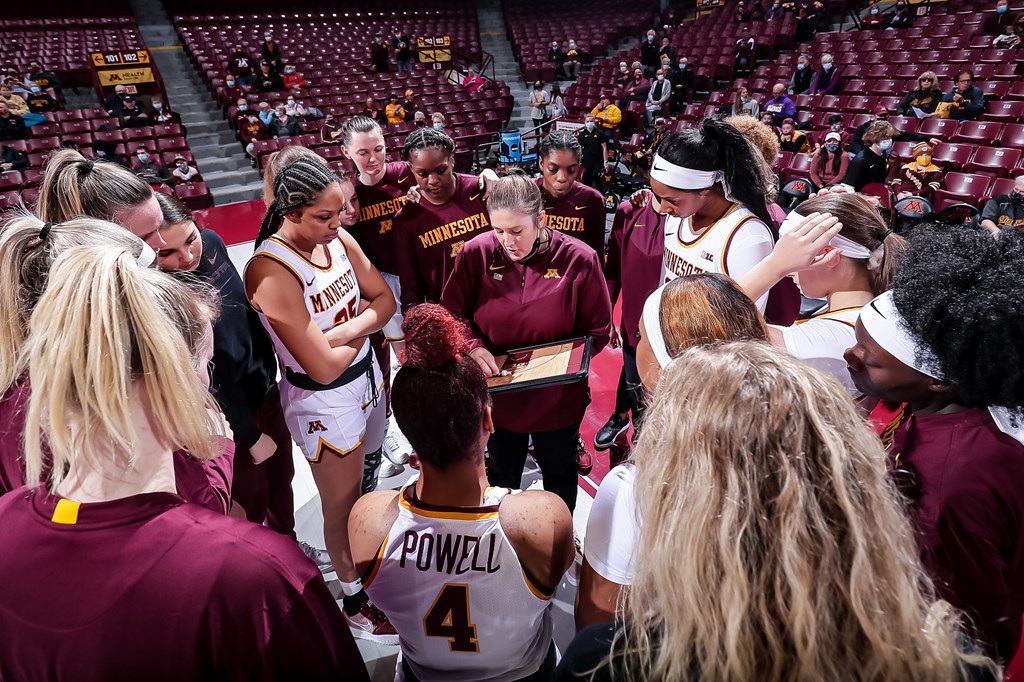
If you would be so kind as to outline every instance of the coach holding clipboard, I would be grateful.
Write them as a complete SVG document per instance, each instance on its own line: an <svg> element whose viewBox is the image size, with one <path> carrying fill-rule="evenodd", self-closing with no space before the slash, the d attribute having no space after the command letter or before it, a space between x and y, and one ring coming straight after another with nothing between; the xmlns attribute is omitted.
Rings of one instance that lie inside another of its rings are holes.
<svg viewBox="0 0 1024 682"><path fill-rule="evenodd" d="M595 355L609 342L611 307L598 253L584 243L545 227L542 195L536 184L524 174L510 174L498 180L486 201L493 229L466 243L442 292L441 304L468 323L467 333L474 357L489 377L500 372L493 355L511 349L591 336L591 353ZM492 395L495 430L488 441L490 484L519 489L530 436L543 477L544 488L561 496L571 512L575 507L577 488L577 447L580 425L590 398L587 380Z"/></svg>

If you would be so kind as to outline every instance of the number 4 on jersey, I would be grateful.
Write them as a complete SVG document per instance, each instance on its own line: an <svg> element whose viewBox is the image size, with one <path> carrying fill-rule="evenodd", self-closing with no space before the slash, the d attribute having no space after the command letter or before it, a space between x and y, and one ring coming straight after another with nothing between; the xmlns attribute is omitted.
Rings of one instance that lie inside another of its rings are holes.
<svg viewBox="0 0 1024 682"><path fill-rule="evenodd" d="M471 623L468 590L468 584L444 584L424 618L424 630L427 636L446 638L451 651L474 653L479 653L479 646L476 637L476 626Z"/></svg>

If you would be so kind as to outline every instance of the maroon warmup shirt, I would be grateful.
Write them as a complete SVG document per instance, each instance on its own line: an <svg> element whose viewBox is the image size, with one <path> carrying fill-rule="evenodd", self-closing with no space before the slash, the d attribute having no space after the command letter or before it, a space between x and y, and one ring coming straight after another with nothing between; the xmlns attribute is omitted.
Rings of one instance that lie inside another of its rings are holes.
<svg viewBox="0 0 1024 682"><path fill-rule="evenodd" d="M581 240L603 257L605 250L605 237L606 215L604 199L600 192L577 181L573 183L572 188L561 200L554 199L544 192L543 178L537 178L536 182L542 190L547 226Z"/></svg>
<svg viewBox="0 0 1024 682"><path fill-rule="evenodd" d="M598 255L587 246L552 230L550 247L525 265L512 261L491 232L478 236L466 244L444 289L441 303L456 315L468 321L471 347L484 346L494 354L509 349L588 335L592 337L592 354L596 356L610 340L611 307ZM493 413L496 426L517 433L545 432L564 428L580 420L589 401L588 381L571 384L493 395Z"/></svg>
<svg viewBox="0 0 1024 682"><path fill-rule="evenodd" d="M227 514L230 508L231 484L233 475L234 441L223 440L224 454L205 462L194 458L184 451L175 451L174 464L177 488L180 495L186 500L220 514ZM25 485L25 470L23 458L23 438L30 391L29 383L23 377L0 400L0 496ZM49 477L49 469L44 469L43 478Z"/></svg>
<svg viewBox="0 0 1024 682"><path fill-rule="evenodd" d="M424 198L417 204L405 204L393 220L399 260L397 273L401 283L401 307L403 312L413 305L425 302L439 303L443 286L452 271L456 258L464 245L479 232L490 229L490 223L478 178L475 176L456 174L457 186L454 196L443 205L435 206Z"/></svg>
<svg viewBox="0 0 1024 682"><path fill-rule="evenodd" d="M613 305L621 291L622 297L620 332L622 339L634 349L640 340L639 323L647 297L660 286L662 264L664 253L664 217L655 211L651 202L640 209L627 199L618 206L608 244L605 272L610 299Z"/></svg>
<svg viewBox="0 0 1024 682"><path fill-rule="evenodd" d="M369 680L364 664L338 607L316 567L302 553L294 541L256 524L215 514L167 493L150 493L108 502L79 505L41 491L22 488L0 498L0 583L4 592L0 614L0 680L101 681L156 679L187 680Z"/></svg>
<svg viewBox="0 0 1024 682"><path fill-rule="evenodd" d="M393 218L404 203L407 192L416 184L408 163L403 162L386 163L386 172L382 179L374 186L363 185L357 178L353 179L360 207L359 222L349 229L370 261L379 271L394 274L398 273L398 262L395 254L396 244L393 235Z"/></svg>
<svg viewBox="0 0 1024 682"><path fill-rule="evenodd" d="M952 414L907 417L909 406L882 431L883 442L888 448L891 471L898 488L908 499L922 558L942 597L967 613L975 624L989 654L1007 663L1019 645L1024 609L1024 446L1000 431L986 409L971 409ZM876 412L890 408L882 403Z"/></svg>

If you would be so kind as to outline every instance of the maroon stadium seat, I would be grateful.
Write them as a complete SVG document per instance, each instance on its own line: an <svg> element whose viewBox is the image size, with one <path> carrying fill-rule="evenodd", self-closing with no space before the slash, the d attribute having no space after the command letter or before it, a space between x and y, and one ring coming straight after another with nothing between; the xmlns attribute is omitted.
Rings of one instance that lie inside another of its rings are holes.
<svg viewBox="0 0 1024 682"><path fill-rule="evenodd" d="M934 147L932 157L933 162L948 169L962 170L974 154L976 146L967 144L940 143Z"/></svg>
<svg viewBox="0 0 1024 682"><path fill-rule="evenodd" d="M1003 122L1012 123L1022 122L1021 119L1024 118L1024 101L999 101L987 103L985 113L981 115L980 120L1003 121Z"/></svg>
<svg viewBox="0 0 1024 682"><path fill-rule="evenodd" d="M812 154L797 153L793 156L789 164L783 171L783 182L787 183L796 178L804 178L809 179L810 175Z"/></svg>
<svg viewBox="0 0 1024 682"><path fill-rule="evenodd" d="M918 132L932 138L937 138L945 140L949 140L954 136L959 125L959 122L953 119L929 118L923 120Z"/></svg>
<svg viewBox="0 0 1024 682"><path fill-rule="evenodd" d="M991 179L986 176L953 172L947 174L943 180L943 187L935 192L936 210L940 210L949 204L962 202L977 206L988 191Z"/></svg>
<svg viewBox="0 0 1024 682"><path fill-rule="evenodd" d="M18 192L12 191L0 193L0 210L7 210L19 206L21 202Z"/></svg>
<svg viewBox="0 0 1024 682"><path fill-rule="evenodd" d="M1024 124L1016 123L1005 124L1002 129L1000 140L1002 146L1020 149L1024 150Z"/></svg>
<svg viewBox="0 0 1024 682"><path fill-rule="evenodd" d="M963 170L967 172L993 175L997 177L1008 177L1021 159L1023 153L1019 150L995 147L979 147L970 161Z"/></svg>
<svg viewBox="0 0 1024 682"><path fill-rule="evenodd" d="M214 204L212 195L204 182L196 182L183 185L178 185L174 190L175 195L192 210L197 210L212 207Z"/></svg>
<svg viewBox="0 0 1024 682"><path fill-rule="evenodd" d="M0 172L0 192L5 192L20 189L25 183L25 181L22 173L18 171L8 171L6 172Z"/></svg>
<svg viewBox="0 0 1024 682"><path fill-rule="evenodd" d="M998 143L1003 128L1003 124L981 121L964 121L957 130L951 141L955 143L963 142L984 145L992 145Z"/></svg>

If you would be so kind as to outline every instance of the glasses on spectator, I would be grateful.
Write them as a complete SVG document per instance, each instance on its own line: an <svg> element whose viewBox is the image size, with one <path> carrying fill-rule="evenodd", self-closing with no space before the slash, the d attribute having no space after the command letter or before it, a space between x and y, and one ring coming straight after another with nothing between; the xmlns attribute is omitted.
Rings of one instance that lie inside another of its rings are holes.
<svg viewBox="0 0 1024 682"><path fill-rule="evenodd" d="M922 78L918 80L921 82L932 82L933 79L931 78Z"/></svg>

